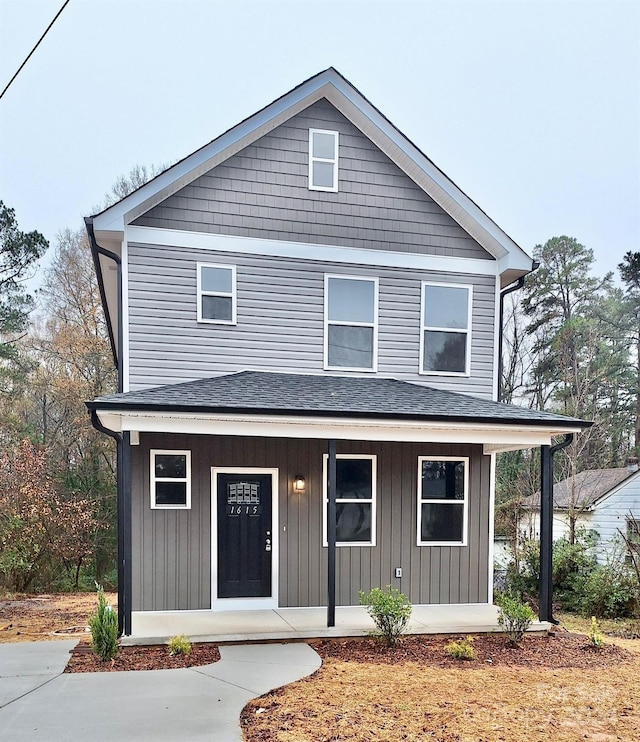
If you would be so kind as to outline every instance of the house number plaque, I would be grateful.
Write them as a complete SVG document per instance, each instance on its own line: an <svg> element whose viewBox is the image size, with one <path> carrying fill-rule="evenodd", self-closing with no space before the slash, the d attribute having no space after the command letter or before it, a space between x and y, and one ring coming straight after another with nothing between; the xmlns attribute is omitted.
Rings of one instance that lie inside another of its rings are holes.
<svg viewBox="0 0 640 742"><path fill-rule="evenodd" d="M237 517L242 516L256 517L261 514L260 495L260 484L256 482L240 482L227 484L227 505L226 512L227 516Z"/></svg>

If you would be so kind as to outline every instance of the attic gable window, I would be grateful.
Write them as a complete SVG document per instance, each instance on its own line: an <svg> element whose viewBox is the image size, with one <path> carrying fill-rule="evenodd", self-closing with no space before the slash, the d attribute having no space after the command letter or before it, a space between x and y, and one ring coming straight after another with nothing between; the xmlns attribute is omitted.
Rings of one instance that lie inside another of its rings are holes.
<svg viewBox="0 0 640 742"><path fill-rule="evenodd" d="M197 263L197 321L203 323L226 324L236 324L236 271L235 266L213 264Z"/></svg>
<svg viewBox="0 0 640 742"><path fill-rule="evenodd" d="M309 189L314 190L334 192L338 192L338 141L339 135L337 131L309 129Z"/></svg>
<svg viewBox="0 0 640 742"><path fill-rule="evenodd" d="M420 373L434 375L449 375L468 376L470 372L471 313L472 301L472 287L452 284L435 284L422 282L422 305L421 309L422 321L420 344L420 354L421 360Z"/></svg>

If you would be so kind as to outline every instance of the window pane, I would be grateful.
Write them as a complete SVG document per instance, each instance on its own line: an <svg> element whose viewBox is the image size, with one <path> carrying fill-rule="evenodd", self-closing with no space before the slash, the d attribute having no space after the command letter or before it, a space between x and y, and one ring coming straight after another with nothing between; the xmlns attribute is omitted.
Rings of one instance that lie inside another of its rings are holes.
<svg viewBox="0 0 640 742"><path fill-rule="evenodd" d="M201 267L201 289L205 291L231 293L233 289L232 286L232 270L227 268L207 267Z"/></svg>
<svg viewBox="0 0 640 742"><path fill-rule="evenodd" d="M336 541L341 542L371 542L371 503L336 503L337 524L336 533Z"/></svg>
<svg viewBox="0 0 640 742"><path fill-rule="evenodd" d="M462 504L442 504L424 503L421 507L421 541L440 541L461 542L463 538L463 522L464 512Z"/></svg>
<svg viewBox="0 0 640 742"><path fill-rule="evenodd" d="M464 473L465 461L422 461L422 485L421 496L423 500L434 499L464 500Z"/></svg>
<svg viewBox="0 0 640 742"><path fill-rule="evenodd" d="M202 319L227 320L232 321L232 301L231 297L206 296L202 295Z"/></svg>
<svg viewBox="0 0 640 742"><path fill-rule="evenodd" d="M468 323L468 289L426 285L424 289L425 293L424 312L424 325L431 327L439 327L446 328L467 329Z"/></svg>
<svg viewBox="0 0 640 742"><path fill-rule="evenodd" d="M186 505L187 495L187 487L186 482L156 482L156 505Z"/></svg>
<svg viewBox="0 0 640 742"><path fill-rule="evenodd" d="M183 454L155 454L155 476L159 478L186 478L186 456Z"/></svg>
<svg viewBox="0 0 640 742"><path fill-rule="evenodd" d="M330 366L371 369L373 365L373 328L364 327L337 326L333 325L328 327L328 362Z"/></svg>
<svg viewBox="0 0 640 742"><path fill-rule="evenodd" d="M333 134L317 133L318 132L312 134L312 156L318 158L331 159L335 159L335 143L336 139Z"/></svg>
<svg viewBox="0 0 640 742"><path fill-rule="evenodd" d="M373 323L375 319L375 285L373 281L336 278L329 278L328 283L328 314L329 320L352 322L360 322Z"/></svg>
<svg viewBox="0 0 640 742"><path fill-rule="evenodd" d="M334 188L334 164L330 163L315 161L312 166L312 185L325 188Z"/></svg>
<svg viewBox="0 0 640 742"><path fill-rule="evenodd" d="M435 331L425 331L424 340L423 371L455 372L466 373L466 353L467 333L451 333Z"/></svg>
<svg viewBox="0 0 640 742"><path fill-rule="evenodd" d="M348 499L372 499L372 459L336 459L336 497Z"/></svg>

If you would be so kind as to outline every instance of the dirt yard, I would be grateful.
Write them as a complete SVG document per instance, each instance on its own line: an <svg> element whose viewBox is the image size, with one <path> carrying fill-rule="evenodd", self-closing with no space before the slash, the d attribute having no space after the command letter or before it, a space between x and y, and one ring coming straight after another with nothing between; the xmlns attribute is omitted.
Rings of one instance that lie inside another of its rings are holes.
<svg viewBox="0 0 640 742"><path fill-rule="evenodd" d="M44 641L65 638L83 638L89 616L94 612L97 600L96 593L24 595L10 595L0 596L0 643L28 641ZM107 600L115 606L117 600L117 593L106 593ZM52 632L62 632L57 635Z"/></svg>

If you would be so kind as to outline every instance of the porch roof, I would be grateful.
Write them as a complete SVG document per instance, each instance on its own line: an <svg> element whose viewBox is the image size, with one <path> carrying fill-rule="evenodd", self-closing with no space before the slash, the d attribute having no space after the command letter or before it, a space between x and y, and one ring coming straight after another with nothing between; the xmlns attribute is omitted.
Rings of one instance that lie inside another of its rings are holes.
<svg viewBox="0 0 640 742"><path fill-rule="evenodd" d="M378 440L440 440L444 442L482 442L488 452L541 445L549 442L552 436L577 431L592 424L582 420L524 408L390 378L292 374L255 371L244 371L216 377L101 397L87 403L89 409L96 412L103 424L115 430L182 432L326 438L330 437Z"/></svg>

